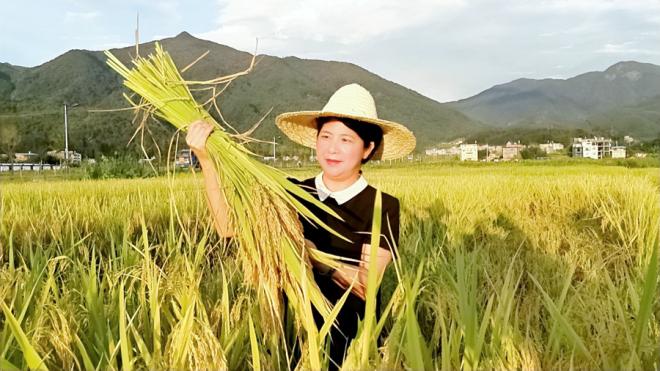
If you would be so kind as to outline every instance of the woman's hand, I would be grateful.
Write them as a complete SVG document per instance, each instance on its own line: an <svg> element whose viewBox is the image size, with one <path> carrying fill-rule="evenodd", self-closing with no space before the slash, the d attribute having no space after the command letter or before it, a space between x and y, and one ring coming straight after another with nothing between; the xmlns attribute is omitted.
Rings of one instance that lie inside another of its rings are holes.
<svg viewBox="0 0 660 371"><path fill-rule="evenodd" d="M220 236L227 238L234 236L235 233L231 224L229 215L230 211L219 177L218 171L209 156L207 151L206 142L214 127L210 124L202 120L198 120L189 125L186 137L186 142L197 158L201 166L203 175L208 204L212 214L215 228Z"/></svg>
<svg viewBox="0 0 660 371"><path fill-rule="evenodd" d="M368 279L368 274L370 258L370 244L363 244L362 249L362 256L358 266L342 263L340 267L333 272L332 279L334 282L345 290L355 281L353 285L352 292L363 300L366 300L366 291ZM378 275L377 286L379 286L385 270L392 259L391 253L387 250L383 248L378 248L374 268Z"/></svg>
<svg viewBox="0 0 660 371"><path fill-rule="evenodd" d="M206 142L214 127L210 124L202 120L198 120L189 125L188 131L186 137L186 142L191 149L200 161L208 159L208 154L206 146Z"/></svg>
<svg viewBox="0 0 660 371"><path fill-rule="evenodd" d="M355 266L348 264L342 264L342 266L334 271L332 275L332 280L344 290L348 289L353 283L352 293L361 298L363 301L366 300L366 286L362 281L366 282L364 275L366 275L359 266Z"/></svg>
<svg viewBox="0 0 660 371"><path fill-rule="evenodd" d="M370 258L370 245L363 243L361 258L359 265L346 264L340 262L338 268L332 272L331 279L339 286L345 290L352 286L351 292L363 300L366 300L366 289L368 278L368 273ZM374 268L378 274L378 284L379 286L385 269L392 259L391 254L388 250L382 248L378 248ZM312 254L308 254L310 261L315 268L322 272L329 270L329 267L315 259ZM306 247L316 249L315 243L305 238L305 243Z"/></svg>

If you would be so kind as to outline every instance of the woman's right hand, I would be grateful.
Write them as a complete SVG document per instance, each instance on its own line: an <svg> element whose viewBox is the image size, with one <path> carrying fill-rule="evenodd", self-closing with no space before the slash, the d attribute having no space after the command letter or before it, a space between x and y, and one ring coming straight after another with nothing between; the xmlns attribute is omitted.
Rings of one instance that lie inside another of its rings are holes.
<svg viewBox="0 0 660 371"><path fill-rule="evenodd" d="M207 122L200 120L198 120L189 125L188 130L186 137L186 143L195 154L200 160L208 158L208 154L206 146L206 142L209 136L213 130L213 126Z"/></svg>
<svg viewBox="0 0 660 371"><path fill-rule="evenodd" d="M209 136L214 129L213 125L201 120L197 120L189 125L186 137L186 142L197 157L201 166L204 181L208 204L214 221L214 225L219 235L225 238L233 237L235 233L231 224L229 213L229 209L219 177L216 167L208 155L206 143Z"/></svg>

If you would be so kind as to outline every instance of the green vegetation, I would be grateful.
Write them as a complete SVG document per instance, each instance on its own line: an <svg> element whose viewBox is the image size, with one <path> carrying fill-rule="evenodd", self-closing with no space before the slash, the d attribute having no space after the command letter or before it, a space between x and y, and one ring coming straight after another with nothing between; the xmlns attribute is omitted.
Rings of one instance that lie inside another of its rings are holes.
<svg viewBox="0 0 660 371"><path fill-rule="evenodd" d="M660 212L660 176L657 168L629 168L575 163L564 166L530 166L515 164L468 166L426 165L366 168L368 182L401 199L402 216L399 266L389 269L383 281L384 316L372 328L385 339L380 349L355 347L350 358L372 368L477 369L656 369L660 358L660 303L657 295ZM0 317L0 367L4 369L43 368L57 369L236 368L287 369L287 356L282 339L266 337L255 290L245 285L235 250L216 237L211 226L200 177L182 174L171 178L120 180L11 183L0 188L0 300L6 307ZM294 177L312 176L317 169L295 170Z"/></svg>
<svg viewBox="0 0 660 371"><path fill-rule="evenodd" d="M15 148L17 152L28 151L43 153L51 149L62 150L64 146L63 123L63 102L81 104L69 111L69 147L88 157L110 156L124 153L139 154L139 138L131 146L126 147L136 127L132 122L132 112L88 112L97 109L114 109L126 106L122 96L121 79L105 65L105 57L102 52L72 50L42 65L31 68L19 68L8 65L0 65L0 132L6 127L17 128L18 138ZM380 117L404 123L414 131L420 139L420 149L438 140L448 140L463 135L480 126L459 112L352 64L347 63L300 59L292 57L282 58L261 55L253 72L232 83L218 100L225 119L242 133L266 115L264 123L255 133L256 138L269 140L281 134L274 125L275 116L285 111L321 108L336 89L350 82L360 83L373 93L378 104ZM186 80L206 80L244 70L249 66L251 55L225 46L194 38L185 32L176 37L160 41L179 67L183 68L206 52L211 52L183 75ZM152 138L164 152L174 131L165 125L151 123L152 132L144 137L150 155L158 155L152 144ZM278 138L278 152L296 154L301 148L286 140ZM111 50L124 63L129 63L129 53L134 53L134 47ZM146 56L153 51L154 41L140 45L140 54ZM271 148L264 146L258 151L265 154L271 152ZM2 145L0 139L0 153L9 152Z"/></svg>
<svg viewBox="0 0 660 371"><path fill-rule="evenodd" d="M660 136L660 106L658 98L652 96L655 87L640 95L639 102L627 95L640 89L636 84L644 82L649 86L655 86L645 78L631 84L628 88L614 87L593 88L604 77L590 78L566 85L561 92L567 96L559 101L553 98L553 90L544 86L548 81L536 85L528 80L512 81L513 91L494 88L460 103L438 103L411 90L386 80L358 66L348 63L260 56L260 61L252 73L231 84L219 99L225 119L241 133L265 116L264 124L254 133L258 139L272 140L276 136L278 154L303 155L306 151L282 137L273 124L276 115L285 111L321 108L335 89L347 83L359 82L374 94L382 118L401 122L413 130L418 139L418 152L443 141L466 137L471 142L502 144L509 140L525 143L544 143L550 140L568 145L573 137L599 135L622 139L626 134L646 143ZM137 126L132 124L132 112L90 112L90 110L120 108L125 106L121 96L121 80L106 66L103 53L94 51L72 50L40 66L29 68L0 64L0 153L6 153L30 151L43 154L49 149L63 150L63 102L81 104L69 111L70 122L69 131L70 147L88 157L112 156L127 153L142 157L138 139L126 146ZM184 79L203 80L240 71L248 66L251 55L183 33L174 38L161 40L180 68L187 65L208 50L209 54L184 74ZM152 123L144 141L150 155L159 156L154 143L165 152L174 131L166 125ZM658 66L633 63L629 66L657 79ZM112 50L126 64L134 47ZM511 116L512 127L497 123L497 118L504 113ZM547 120L532 116L544 112L556 113L561 117ZM141 55L152 53L154 42L140 45ZM271 153L272 146L265 145L254 148L261 154ZM592 92L600 90L612 93L598 99ZM579 108L574 109L575 101L589 108L586 114ZM535 103L524 101L528 95ZM520 110L530 111L531 118ZM525 92L516 96L518 89Z"/></svg>
<svg viewBox="0 0 660 371"><path fill-rule="evenodd" d="M532 159L547 158L548 156L545 151L544 151L537 146L528 146L520 151L520 155L522 159Z"/></svg>

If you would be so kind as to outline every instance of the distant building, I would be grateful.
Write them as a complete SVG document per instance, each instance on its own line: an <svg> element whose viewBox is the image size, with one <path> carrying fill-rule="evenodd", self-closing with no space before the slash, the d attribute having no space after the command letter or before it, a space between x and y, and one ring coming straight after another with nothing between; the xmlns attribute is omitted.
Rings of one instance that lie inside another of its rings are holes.
<svg viewBox="0 0 660 371"><path fill-rule="evenodd" d="M554 153L556 152L564 149L564 145L561 143L548 142L550 143L539 144L539 148L548 154Z"/></svg>
<svg viewBox="0 0 660 371"><path fill-rule="evenodd" d="M502 159L506 161L512 160L519 157L520 155L520 151L525 148L525 145L520 144L519 142L515 143L511 142L507 142L505 146L503 147L502 148Z"/></svg>
<svg viewBox="0 0 660 371"><path fill-rule="evenodd" d="M503 146L502 159L505 160L511 160L519 156L519 149L515 147L511 147L505 146L504 148Z"/></svg>
<svg viewBox="0 0 660 371"><path fill-rule="evenodd" d="M428 156L452 156L459 155L461 150L457 147L452 147L450 148L436 148L428 149L424 152Z"/></svg>
<svg viewBox="0 0 660 371"><path fill-rule="evenodd" d="M626 158L626 147L624 146L613 146L611 150L611 154L612 158Z"/></svg>
<svg viewBox="0 0 660 371"><path fill-rule="evenodd" d="M445 149L434 148L430 148L432 149L426 149L425 151L425 155L430 156L439 156L447 154Z"/></svg>
<svg viewBox="0 0 660 371"><path fill-rule="evenodd" d="M15 162L30 162L37 158L39 156L37 153L33 153L30 151L26 153L15 153L14 156Z"/></svg>
<svg viewBox="0 0 660 371"><path fill-rule="evenodd" d="M460 147L460 160L463 161L478 161L478 145L476 144L461 144Z"/></svg>
<svg viewBox="0 0 660 371"><path fill-rule="evenodd" d="M68 158L70 163L73 164L80 164L82 160L82 156L80 153L70 150L68 153ZM65 151L56 151L52 150L54 151L49 151L48 150L47 155L62 161L66 160L65 159Z"/></svg>
<svg viewBox="0 0 660 371"><path fill-rule="evenodd" d="M573 157L580 158L584 158L601 159L607 157L611 157L612 140L608 138L598 137L592 138L573 138L572 153Z"/></svg>
<svg viewBox="0 0 660 371"><path fill-rule="evenodd" d="M501 145L498 145L494 146L488 146L486 150L486 154L487 156L486 161L499 161L499 160L502 156L503 151L503 147Z"/></svg>
<svg viewBox="0 0 660 371"><path fill-rule="evenodd" d="M624 136L624 143L629 144L633 143L636 140L633 137L629 136L625 135L627 136Z"/></svg>
<svg viewBox="0 0 660 371"><path fill-rule="evenodd" d="M460 149L458 144L454 144L454 142L449 143L442 143L439 147L435 147L425 150L425 154L428 156L456 156L460 155Z"/></svg>
<svg viewBox="0 0 660 371"><path fill-rule="evenodd" d="M598 159L598 155L597 146L590 140L582 140L582 138L575 138L572 148L572 153L573 157L578 158L587 158Z"/></svg>
<svg viewBox="0 0 660 371"><path fill-rule="evenodd" d="M175 166L182 168L195 167L199 165L199 161L193 152L189 149L181 149L178 153L175 160Z"/></svg>
<svg viewBox="0 0 660 371"><path fill-rule="evenodd" d="M478 145L478 151L482 153L481 161L490 161L499 160L502 154L502 145L496 145L484 144L482 145Z"/></svg>

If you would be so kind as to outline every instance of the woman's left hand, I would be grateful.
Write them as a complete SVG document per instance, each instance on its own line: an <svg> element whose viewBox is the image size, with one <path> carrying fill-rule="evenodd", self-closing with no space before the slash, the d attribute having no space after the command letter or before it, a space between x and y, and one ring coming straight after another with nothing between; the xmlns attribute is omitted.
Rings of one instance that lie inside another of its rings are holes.
<svg viewBox="0 0 660 371"><path fill-rule="evenodd" d="M333 273L332 278L334 282L344 289L348 288L354 280L357 281L353 285L352 292L363 300L366 300L366 288L368 280L368 273L370 258L370 245L365 243L362 247L362 254L360 264L356 266L342 263L340 267ZM378 276L378 286L386 268L392 259L391 253L387 250L382 248L378 248L374 268Z"/></svg>
<svg viewBox="0 0 660 371"><path fill-rule="evenodd" d="M349 288L353 283L352 293L364 300L366 300L366 288L363 282L366 282L365 277L365 272L359 267L346 264L342 264L342 266L334 271L331 278L338 285L345 290Z"/></svg>

